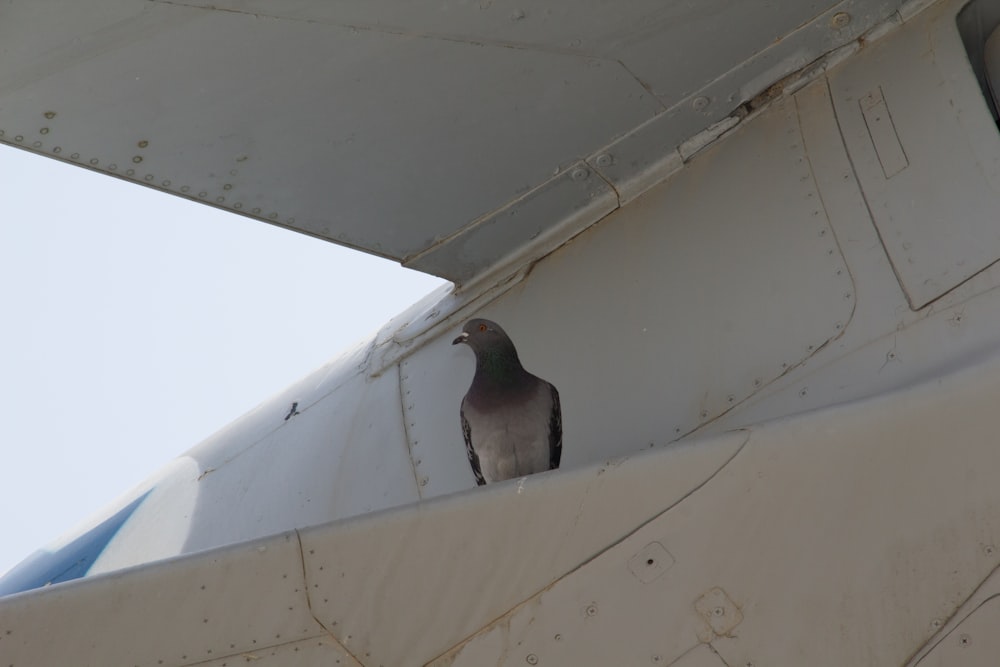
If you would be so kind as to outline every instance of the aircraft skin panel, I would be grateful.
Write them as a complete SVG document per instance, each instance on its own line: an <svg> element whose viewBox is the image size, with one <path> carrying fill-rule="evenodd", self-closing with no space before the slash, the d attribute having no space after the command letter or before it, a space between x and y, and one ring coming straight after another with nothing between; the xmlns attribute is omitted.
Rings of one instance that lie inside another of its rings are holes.
<svg viewBox="0 0 1000 667"><path fill-rule="evenodd" d="M47 75L22 85L7 99L0 88L6 118L24 117L28 127L17 131L4 122L5 139L24 135L21 145L59 151L58 155L165 190L399 260L416 254L452 232L454 221L470 221L500 207L585 154L654 116L663 107L620 63L568 53L543 52L425 39L302 21L259 20L250 14L211 11L156 3L144 16L158 16L162 29L141 39L89 55L87 43L46 64ZM450 181L455 171L478 175L464 184L459 197L434 191L433 185ZM200 155L198 166L190 163L192 152Z"/></svg>
<svg viewBox="0 0 1000 667"><path fill-rule="evenodd" d="M707 428L714 431L882 393L898 387L919 382L995 348L1000 320L996 287L1000 284L1000 268L995 263L1000 253L984 256L980 247L973 251L991 265L937 298L930 306L914 311L882 243L899 243L878 234L843 139L831 94L834 84L820 79L795 94L806 144L822 198L854 281L858 286L854 316L842 336L810 358L800 371L783 377ZM969 166L959 162L971 159L965 142L959 142L954 150L913 159L915 169L961 172ZM966 109L962 122L971 127L989 121L989 112L970 97L954 97L955 104ZM956 234L973 216L966 217L963 202L955 200L953 213L941 230ZM949 86L958 89L973 77L964 66ZM917 114L936 107L931 99L905 108ZM957 117L942 120L936 132L949 132ZM865 133L864 140L871 146L866 129L855 124L856 117L843 124ZM988 148L996 138L996 129L990 129L982 143ZM992 209L1000 205L993 190L977 193L976 197L993 196ZM937 16L932 23L949 28L952 23ZM931 84L923 90L928 95L939 89ZM941 183L951 178L940 174L932 178ZM909 275L916 275L920 267L908 267ZM914 32L920 32L922 22L915 20ZM958 11L960 3L951 3L950 12ZM944 248L955 248L948 240ZM913 198L925 196L914 191Z"/></svg>
<svg viewBox="0 0 1000 667"><path fill-rule="evenodd" d="M579 469L558 477L548 474L487 487L478 493L457 495L142 566L4 598L0 610L0 648L13 664L193 664L226 656L255 655L272 647L321 637L333 640L363 665L418 665L430 660L527 597L621 539L623 535L678 502L724 466L747 440L739 431L692 447L684 444ZM516 528L527 547L490 562L507 548L510 528ZM51 641L50 628L67 625L59 643Z"/></svg>
<svg viewBox="0 0 1000 667"><path fill-rule="evenodd" d="M564 434L564 465L580 465L675 440L729 411L842 334L852 319L855 289L820 200L804 148L794 99L776 104L717 148L710 148L664 184L598 223L534 267L531 278L492 300L477 314L502 323L514 339L525 366L553 383L562 395ZM405 396L404 412L423 498L468 488L474 482L463 456L457 408L474 372L473 355L456 353L448 329L400 361ZM765 188L773 195L734 217L733 202L748 201ZM699 183L713 183L714 197L700 197ZM729 343L705 335L705 330L726 332ZM620 435L622 421L629 423L626 439ZM680 392L679 387L698 387L696 392ZM420 391L427 386L441 387L438 391Z"/></svg>
<svg viewBox="0 0 1000 667"><path fill-rule="evenodd" d="M447 272L451 279L469 288L469 282L480 274L483 266L498 267L489 275L494 275L512 262L519 264L540 258L550 252L553 247L604 217L618 207L618 197L612 186L587 163L580 161L508 206L466 228L459 234L441 241L422 253L405 261L405 267L437 275ZM551 220L562 218L561 224L553 226ZM510 256L510 248L517 248L516 255Z"/></svg>
<svg viewBox="0 0 1000 667"><path fill-rule="evenodd" d="M1000 502L991 471L1000 465L1000 449L981 445L993 441L995 398L1000 392L1000 357L996 353L954 373L890 394L585 467L513 480L483 489L9 597L0 606L0 630L13 664L82 664L100 636L97 664L192 664L324 636L365 665L671 664L706 643L727 664L904 664L924 646L931 647L950 618L964 618L983 601L971 598L1000 563L1000 514L981 511ZM47 627L64 627L60 642L52 642Z"/></svg>
<svg viewBox="0 0 1000 667"><path fill-rule="evenodd" d="M808 358L850 324L854 303L854 286L812 180L793 101L779 103L724 140L725 150L708 149L667 181L583 233L533 268L531 277L479 312L506 325L507 332L538 331L516 340L539 373L558 387L563 398L564 440L575 444L562 452L568 465L675 439L721 416ZM429 346L409 357L411 366L433 348ZM700 196L701 184L712 183L712 197ZM622 422L628 423L629 438L619 436ZM764 189L773 194L763 199L753 196ZM753 199L754 207L733 208ZM705 331L726 332L720 336L706 336ZM615 270L597 270L611 262ZM780 342L771 332L781 329Z"/></svg>
<svg viewBox="0 0 1000 667"><path fill-rule="evenodd" d="M966 601L1000 563L1000 514L982 509L997 506L1000 495L991 472L1000 464L1000 449L980 444L994 441L996 396L1000 394L1000 358L995 354L980 363L910 389L832 409L752 427L749 440L732 461L693 494L589 562L515 608L432 665L533 664L668 664L705 642L728 664L903 665L925 644L932 642L949 617L961 617ZM666 566L646 582L629 563L652 544L662 546ZM958 665L989 655L972 642ZM499 633L508 652L498 661L492 635Z"/></svg>
<svg viewBox="0 0 1000 667"><path fill-rule="evenodd" d="M745 433L737 432L723 435L702 447L680 447L603 461L558 478L549 473L486 487L482 493L451 495L410 508L387 511L379 528L363 517L346 521L335 533L323 527L300 530L309 585L338 593L311 600L317 617L354 656L370 655L369 665L422 665L521 601L582 564L637 526L687 496L723 467L745 443ZM403 623L407 608L419 609L420 622Z"/></svg>
<svg viewBox="0 0 1000 667"><path fill-rule="evenodd" d="M1000 138L982 92L974 76L956 26L956 4L941 3L920 17L928 32L901 30L887 36L831 74L830 81L833 98L849 151L881 237L913 309L919 309L993 263L1000 254L1000 233L995 225L996 193L1000 188ZM941 90L939 95L927 95L927 90Z"/></svg>
<svg viewBox="0 0 1000 667"><path fill-rule="evenodd" d="M234 435L227 429L181 457L186 464L156 486L165 503L151 502L124 527L119 539L98 562L98 572L255 538L295 526L308 525L414 502L420 499L399 408L399 383L395 369L372 381L359 373L347 380L330 370L351 371L358 357L350 356L310 376L273 399L275 409L259 411L268 415L267 428L259 428L257 438ZM168 525L182 530L181 542L158 540ZM240 506L238 513L224 510L235 498ZM256 422L257 411L245 419ZM169 494L158 489L170 487Z"/></svg>
<svg viewBox="0 0 1000 667"><path fill-rule="evenodd" d="M280 426L235 458L220 465L201 462L202 475L191 483L199 486L198 507L189 520L189 536L183 552L191 552L278 531L282 527L307 525L329 520L331 510L339 517L352 516L395 505L411 503L419 499L399 409L399 382L392 372L371 383L361 375L312 404L305 399L287 421L282 417ZM207 508L226 506L234 497L240 499L241 511L236 515Z"/></svg>
<svg viewBox="0 0 1000 667"><path fill-rule="evenodd" d="M915 663L921 667L949 667L953 665L962 665L966 667L989 667L994 656L1000 652L1000 641L995 630L1000 619L1000 589L997 585L996 575L989 578L974 596L976 605L964 605L964 609L971 609L972 613L958 622L954 618L942 632L941 641ZM975 650L969 650L973 645L975 641Z"/></svg>
<svg viewBox="0 0 1000 667"><path fill-rule="evenodd" d="M234 667L234 661L238 665L250 664L254 667L315 667L319 665L330 665L334 667L362 667L360 663L338 646L335 641L327 637L317 637L284 644L271 646L263 650L259 649L247 651L238 655L198 663L198 667Z"/></svg>
<svg viewBox="0 0 1000 667"><path fill-rule="evenodd" d="M302 640L330 639L310 613L306 596L299 539L292 531L232 549L220 550L198 557L157 563L5 598L0 610L0 648L6 661L16 665L188 665L226 656L249 656L265 648ZM338 654L344 665L356 664L342 650ZM52 641L53 628L59 628L60 641Z"/></svg>
<svg viewBox="0 0 1000 667"><path fill-rule="evenodd" d="M587 158L591 184L619 179L622 165L659 165L695 134L744 110L740 107L783 77L858 37L899 10L899 0L706 2L550 3L543 9L506 2L461 4L341 3L190 3L105 0L84 9L72 2L38 4L18 0L5 6L0 40L7 55L0 63L1 142L385 257L465 284L545 241L543 255L607 212L594 208L590 219L573 225L590 198L563 196L562 179ZM531 191L549 196L535 218L507 230L504 216ZM602 153L655 119L657 140ZM608 205L616 205L606 185L602 186Z"/></svg>
<svg viewBox="0 0 1000 667"><path fill-rule="evenodd" d="M189 457L183 456L173 460L154 476L125 497L136 496L136 500L125 507L138 503L135 509L119 527L86 575L90 576L129 567L141 562L150 562L184 552L191 525L191 518L197 509L198 487L191 482L199 476L198 463Z"/></svg>
<svg viewBox="0 0 1000 667"><path fill-rule="evenodd" d="M897 2L860 3L829 0L789 3L749 0L736 6L724 0L708 0L695 6L684 3L632 0L626 3L574 2L570 0L554 0L536 8L511 0L492 0L488 3L462 2L446 5L430 0L401 3L391 0L341 4L302 1L277 4L264 0L193 0L176 4L250 14L256 17L323 24L421 39L477 43L539 52L568 53L595 58L623 60L667 105L677 102L683 91L698 90L717 77L709 72L725 72L761 52L761 44L771 45L830 11L864 11L884 18L901 5ZM705 40L725 34L729 42L691 59L688 67L664 67L662 59L666 48L672 56L702 51ZM850 23L837 28L851 32Z"/></svg>

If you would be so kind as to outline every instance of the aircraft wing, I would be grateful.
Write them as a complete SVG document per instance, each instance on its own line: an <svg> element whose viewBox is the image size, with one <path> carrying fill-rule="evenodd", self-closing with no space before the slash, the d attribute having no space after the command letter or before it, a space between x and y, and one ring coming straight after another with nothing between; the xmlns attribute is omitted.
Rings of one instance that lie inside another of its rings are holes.
<svg viewBox="0 0 1000 667"><path fill-rule="evenodd" d="M0 136L2 142L401 262L406 266L463 284L533 243L541 255L657 181L682 161L685 141L729 116L788 74L857 37L899 10L900 0L747 0L592 2L557 0L541 4L511 0L320 2L98 0L94 2L12 0L0 8Z"/></svg>

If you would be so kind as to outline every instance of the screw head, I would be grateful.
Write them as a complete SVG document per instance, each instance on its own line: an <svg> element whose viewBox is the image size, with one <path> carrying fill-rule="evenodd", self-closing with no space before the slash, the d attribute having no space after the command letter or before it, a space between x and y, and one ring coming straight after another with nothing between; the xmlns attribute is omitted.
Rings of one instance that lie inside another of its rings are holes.
<svg viewBox="0 0 1000 667"><path fill-rule="evenodd" d="M848 26L851 22L852 18L850 14L846 12L839 12L832 17L831 22L831 26L836 29L842 29Z"/></svg>
<svg viewBox="0 0 1000 667"><path fill-rule="evenodd" d="M534 665L538 664L538 657L534 654L528 654L525 659L528 664L530 665Z"/></svg>
<svg viewBox="0 0 1000 667"><path fill-rule="evenodd" d="M596 164L601 167L607 167L611 166L613 162L613 157L609 154L605 153L600 155L596 159Z"/></svg>
<svg viewBox="0 0 1000 667"><path fill-rule="evenodd" d="M585 614L589 617L593 617L597 615L598 611L596 604L589 604L585 609Z"/></svg>
<svg viewBox="0 0 1000 667"><path fill-rule="evenodd" d="M694 110L699 111L703 111L709 106L710 102L709 98L704 96L700 96L692 100L692 106Z"/></svg>
<svg viewBox="0 0 1000 667"><path fill-rule="evenodd" d="M582 168L578 168L573 170L571 176L574 181L581 181L586 180L589 176L589 170Z"/></svg>

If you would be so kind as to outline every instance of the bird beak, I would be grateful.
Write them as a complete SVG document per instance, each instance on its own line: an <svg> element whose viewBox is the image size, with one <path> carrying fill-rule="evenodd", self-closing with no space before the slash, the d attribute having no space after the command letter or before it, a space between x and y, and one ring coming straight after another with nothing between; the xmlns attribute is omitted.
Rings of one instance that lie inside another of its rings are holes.
<svg viewBox="0 0 1000 667"><path fill-rule="evenodd" d="M469 335L467 332L463 332L453 340L453 345L467 342Z"/></svg>

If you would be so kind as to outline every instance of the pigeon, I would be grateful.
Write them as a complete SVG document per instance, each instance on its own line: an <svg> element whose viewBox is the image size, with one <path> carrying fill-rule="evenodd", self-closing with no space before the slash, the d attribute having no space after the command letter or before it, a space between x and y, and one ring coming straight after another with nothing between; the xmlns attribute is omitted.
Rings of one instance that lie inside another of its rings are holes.
<svg viewBox="0 0 1000 667"><path fill-rule="evenodd" d="M453 344L465 343L471 347L476 357L476 370L471 384L461 403L460 415L468 458L478 486L557 468L560 463L562 444L562 427L559 394L553 385L525 370L520 361L513 342L499 325L486 319L472 319L465 324Z"/></svg>

